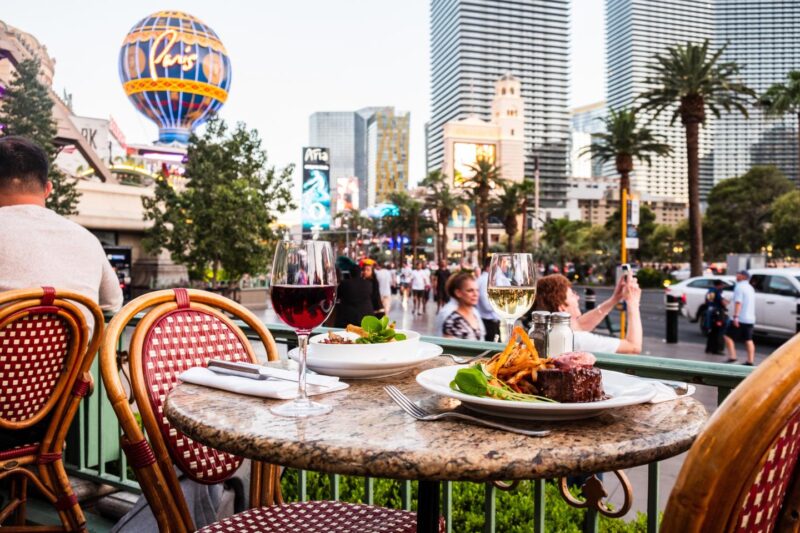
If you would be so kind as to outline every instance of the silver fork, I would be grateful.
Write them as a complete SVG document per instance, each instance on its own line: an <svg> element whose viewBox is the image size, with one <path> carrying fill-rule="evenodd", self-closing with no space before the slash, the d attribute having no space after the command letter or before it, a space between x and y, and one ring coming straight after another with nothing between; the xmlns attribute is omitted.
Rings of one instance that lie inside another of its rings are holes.
<svg viewBox="0 0 800 533"><path fill-rule="evenodd" d="M484 357L488 354L494 350L489 349L474 356L459 356L451 354L443 353L442 356L446 356L451 358L455 363L460 364L466 364L471 363L480 359Z"/></svg>
<svg viewBox="0 0 800 533"><path fill-rule="evenodd" d="M550 434L550 430L527 430L475 417L462 413L454 411L449 411L436 414L430 412L419 406L412 401L395 386L390 385L383 388L396 404L398 404L405 412L418 420L425 421L434 421L446 418L453 418L468 421L492 428L534 437L542 437Z"/></svg>

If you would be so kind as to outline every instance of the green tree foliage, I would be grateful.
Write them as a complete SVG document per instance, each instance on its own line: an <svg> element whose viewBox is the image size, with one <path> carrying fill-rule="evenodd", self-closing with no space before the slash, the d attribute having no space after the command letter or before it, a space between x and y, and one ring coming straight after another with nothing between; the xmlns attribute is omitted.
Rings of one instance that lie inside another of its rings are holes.
<svg viewBox="0 0 800 533"><path fill-rule="evenodd" d="M772 225L769 232L771 241L775 249L787 255L792 255L797 256L800 249L800 191L796 190L785 193L777 198L772 206L772 214L771 219Z"/></svg>
<svg viewBox="0 0 800 533"><path fill-rule="evenodd" d="M154 197L144 197L145 220L152 221L154 225L147 232L143 244L148 252L155 253L167 249L175 262L186 265L194 279L203 278L210 268L212 280L217 280L222 269L233 281L245 273L261 273L267 269L277 236L272 227L278 215L292 208L292 165L278 171L268 165L267 155L261 146L261 140L256 130L248 130L242 122L232 129L221 119L211 119L201 134L193 134L190 138L186 171L187 185L181 190L164 177L156 182Z"/></svg>
<svg viewBox="0 0 800 533"><path fill-rule="evenodd" d="M757 252L767 244L767 230L771 221L772 205L775 199L793 189L793 184L777 168L770 166L756 166L742 176L721 181L710 191L704 229L708 251L714 258L723 259L727 253L742 252Z"/></svg>
<svg viewBox="0 0 800 533"><path fill-rule="evenodd" d="M781 116L790 113L795 115L797 119L798 147L798 173L800 173L800 71L791 71L787 74L788 84L779 83L773 84L762 96L759 103L765 108L768 115L777 116ZM797 177L797 183L800 183L800 174Z"/></svg>
<svg viewBox="0 0 800 533"><path fill-rule="evenodd" d="M30 59L18 63L11 82L7 87L0 111L0 124L5 124L4 134L22 136L38 144L47 152L50 162L49 178L53 185L53 189L46 202L47 207L62 215L78 214L76 210L80 194L77 190L75 180L68 177L54 166L54 162L59 150L54 143L57 131L57 125L52 115L53 104L49 89L37 79L41 64L36 60Z"/></svg>
<svg viewBox="0 0 800 533"><path fill-rule="evenodd" d="M542 238L543 243L550 249L555 261L563 272L568 261L578 259L582 252L587 251L582 238L582 231L591 226L585 222L581 221L574 221L564 218L558 219L550 219L545 223L543 228L544 234Z"/></svg>
<svg viewBox="0 0 800 533"><path fill-rule="evenodd" d="M501 185L501 176L500 169L491 159L480 157L470 167L472 175L463 182L467 195L474 204L474 210L478 235L478 249L479 263L482 264L484 259L489 254L489 244L488 231L490 204L490 193L493 187Z"/></svg>
<svg viewBox="0 0 800 533"><path fill-rule="evenodd" d="M679 116L686 132L687 150L690 238L690 261L692 276L702 274L703 252L703 239L699 183L699 128L705 121L707 109L718 118L722 109L728 112L736 110L747 117L746 105L756 96L754 92L739 81L739 66L733 62L721 62L720 58L724 51L725 46L714 52L709 49L709 43L707 39L701 44L690 43L669 47L665 55L657 54L652 69L652 74L645 82L653 87L639 96L642 102L640 109L652 111L655 117L666 111L672 111L672 124Z"/></svg>
<svg viewBox="0 0 800 533"><path fill-rule="evenodd" d="M452 216L452 212L465 202L461 197L455 194L447 182L447 177L439 170L430 172L419 184L426 189L426 195L424 200L425 208L435 213L437 256L441 258L446 258L448 241L447 228Z"/></svg>
<svg viewBox="0 0 800 533"><path fill-rule="evenodd" d="M607 117L603 119L607 131L596 136L597 140L583 151L591 154L592 158L603 162L614 161L617 171L620 176L620 200L623 190L630 193L630 180L629 176L634 167L634 158L650 165L654 156L669 156L672 152L671 146L659 141L659 137L646 127L640 127L637 123L636 111L632 109L615 110L611 109Z"/></svg>
<svg viewBox="0 0 800 533"><path fill-rule="evenodd" d="M498 196L491 201L490 208L490 212L496 216L502 221L507 237L507 250L510 254L514 252L514 240L519 230L518 217L522 208L522 191L519 184L508 182L502 183L502 190Z"/></svg>
<svg viewBox="0 0 800 533"><path fill-rule="evenodd" d="M390 193L389 197L389 201L398 207L398 215L395 217L394 226L401 228L400 235L407 235L415 262L418 258L418 251L420 240L424 233L433 227L432 221L425 214L425 204L404 191Z"/></svg>

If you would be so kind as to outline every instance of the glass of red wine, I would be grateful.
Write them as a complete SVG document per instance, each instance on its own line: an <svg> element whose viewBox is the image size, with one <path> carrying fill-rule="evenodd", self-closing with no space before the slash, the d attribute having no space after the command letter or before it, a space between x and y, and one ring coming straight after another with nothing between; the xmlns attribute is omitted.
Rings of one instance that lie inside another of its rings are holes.
<svg viewBox="0 0 800 533"><path fill-rule="evenodd" d="M274 310L284 322L295 329L298 338L299 354L299 367L298 394L295 400L273 407L270 411L277 415L289 417L308 417L326 414L332 410L330 406L310 401L306 392L306 363L308 339L312 329L321 325L327 318L333 309L336 295L336 272L330 242L306 240L298 242L284 241L279 243L275 254L271 280L271 299Z"/></svg>

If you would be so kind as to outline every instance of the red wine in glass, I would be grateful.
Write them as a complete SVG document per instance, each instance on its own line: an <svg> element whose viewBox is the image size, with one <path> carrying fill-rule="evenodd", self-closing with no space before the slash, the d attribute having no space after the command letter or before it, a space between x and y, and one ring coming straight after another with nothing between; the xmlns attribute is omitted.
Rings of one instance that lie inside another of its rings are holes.
<svg viewBox="0 0 800 533"><path fill-rule="evenodd" d="M324 322L333 308L336 291L336 285L272 285L272 302L274 310L284 322L298 331L307 333Z"/></svg>

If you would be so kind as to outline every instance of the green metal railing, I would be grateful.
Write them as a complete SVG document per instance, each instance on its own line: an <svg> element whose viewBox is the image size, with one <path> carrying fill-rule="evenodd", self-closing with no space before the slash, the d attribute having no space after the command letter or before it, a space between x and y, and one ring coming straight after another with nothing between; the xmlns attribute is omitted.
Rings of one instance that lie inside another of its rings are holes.
<svg viewBox="0 0 800 533"><path fill-rule="evenodd" d="M96 361L92 368L96 385L94 394L82 403L68 439L66 458L69 472L75 475L115 486L125 490L139 492L138 484L129 477L126 459L119 446L120 428L106 395ZM721 403L733 389L753 370L749 367L648 356L634 356L611 354L597 354L598 367L650 378L675 380L714 387L717 391L717 404ZM469 341L423 336L421 340L441 345L447 353L459 355L473 355L488 349L502 350L502 345L487 342ZM650 463L648 468L647 511L647 532L658 531L659 503L659 463ZM532 527L536 533L545 532L545 480L531 481L534 492L534 517ZM485 533L494 533L496 520L496 488L491 484L486 484L483 509ZM452 532L453 483L442 483L442 510L447 522L447 532ZM276 342L293 347L297 344L293 329L281 324L268 324ZM400 481L402 507L410 511L412 500L412 482ZM308 497L308 477L306 471L299 471L297 493L304 502ZM374 478L364 478L364 502L382 504L374 501ZM330 499L340 498L340 475L330 475ZM588 522L592 531L597 531L597 517L590 514ZM240 323L248 338L258 339L254 332ZM122 341L120 348L128 346ZM328 328L319 328L320 333Z"/></svg>

